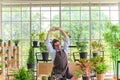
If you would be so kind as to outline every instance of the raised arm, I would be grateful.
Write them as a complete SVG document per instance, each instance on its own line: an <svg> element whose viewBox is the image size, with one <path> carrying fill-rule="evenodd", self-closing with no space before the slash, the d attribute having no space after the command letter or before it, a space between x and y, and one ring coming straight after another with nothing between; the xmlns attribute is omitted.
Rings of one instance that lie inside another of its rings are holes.
<svg viewBox="0 0 120 80"><path fill-rule="evenodd" d="M54 27L50 29L47 34L46 40L50 40L52 30L53 31L55 31L55 28Z"/></svg>
<svg viewBox="0 0 120 80"><path fill-rule="evenodd" d="M64 31L59 27L55 27L55 30L59 30L62 34L64 37L68 37L68 36L65 31Z"/></svg>

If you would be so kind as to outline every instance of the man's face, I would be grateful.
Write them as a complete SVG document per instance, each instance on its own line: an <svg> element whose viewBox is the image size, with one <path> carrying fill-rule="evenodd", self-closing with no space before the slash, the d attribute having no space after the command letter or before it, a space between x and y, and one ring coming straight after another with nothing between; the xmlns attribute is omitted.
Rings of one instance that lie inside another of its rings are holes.
<svg viewBox="0 0 120 80"><path fill-rule="evenodd" d="M61 49L61 45L60 42L56 42L55 44L54 42L54 47L56 50L60 50Z"/></svg>

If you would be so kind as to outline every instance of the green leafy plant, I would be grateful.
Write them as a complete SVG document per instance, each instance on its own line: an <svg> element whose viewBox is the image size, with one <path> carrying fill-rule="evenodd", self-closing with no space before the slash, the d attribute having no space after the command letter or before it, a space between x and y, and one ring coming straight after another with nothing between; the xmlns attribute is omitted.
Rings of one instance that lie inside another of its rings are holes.
<svg viewBox="0 0 120 80"><path fill-rule="evenodd" d="M93 57L92 56L91 61L93 64L94 65L98 63L102 63L100 62L104 63L105 62L104 57L100 56L96 56L98 57Z"/></svg>
<svg viewBox="0 0 120 80"><path fill-rule="evenodd" d="M34 32L33 33L32 31L31 36L33 40L37 40L38 38L38 34Z"/></svg>
<svg viewBox="0 0 120 80"><path fill-rule="evenodd" d="M3 64L2 66L2 62L0 62L0 68L2 68Z"/></svg>
<svg viewBox="0 0 120 80"><path fill-rule="evenodd" d="M99 63L95 64L93 69L94 69L97 74L101 74L106 72L108 68L108 64L107 66L106 64L101 62L102 63Z"/></svg>
<svg viewBox="0 0 120 80"><path fill-rule="evenodd" d="M118 60L120 56L119 55L119 50L114 47L114 43L118 41L120 41L120 36L119 38L120 32L120 25L116 25L111 23L107 23L106 26L105 24L106 30L103 34L104 40L106 41L108 48L109 54L110 52L110 57L112 61L113 65L113 70L115 76L117 73L116 74L117 70L117 60Z"/></svg>
<svg viewBox="0 0 120 80"><path fill-rule="evenodd" d="M96 41L92 41L91 44L92 51L95 52L102 51L104 48L103 44L99 41L98 42Z"/></svg>
<svg viewBox="0 0 120 80"><path fill-rule="evenodd" d="M26 70L23 66L22 69L21 67L15 75L14 74L14 79L12 80L31 80L32 78L32 71L28 70Z"/></svg>
<svg viewBox="0 0 120 80"><path fill-rule="evenodd" d="M30 64L34 63L35 62L34 55L33 48L30 47L29 52L27 63Z"/></svg>
<svg viewBox="0 0 120 80"><path fill-rule="evenodd" d="M113 44L116 48L120 50L120 41L116 41L118 42L114 42Z"/></svg>
<svg viewBox="0 0 120 80"><path fill-rule="evenodd" d="M41 32L40 34L39 32L39 36L40 46L40 51L44 52L48 50L47 49L45 43L45 32Z"/></svg>
<svg viewBox="0 0 120 80"><path fill-rule="evenodd" d="M13 39L14 44L17 46L20 41L19 39L15 39L14 41Z"/></svg>
<svg viewBox="0 0 120 80"><path fill-rule="evenodd" d="M87 42L76 42L76 46L78 50L78 51L82 52L86 51L87 47Z"/></svg>
<svg viewBox="0 0 120 80"><path fill-rule="evenodd" d="M1 39L0 39L0 43L1 45L3 40Z"/></svg>

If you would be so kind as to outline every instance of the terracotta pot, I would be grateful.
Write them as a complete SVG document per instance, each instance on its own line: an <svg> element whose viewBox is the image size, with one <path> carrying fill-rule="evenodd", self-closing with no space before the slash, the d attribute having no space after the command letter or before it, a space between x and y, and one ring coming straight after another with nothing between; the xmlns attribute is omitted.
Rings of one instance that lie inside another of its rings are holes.
<svg viewBox="0 0 120 80"><path fill-rule="evenodd" d="M96 76L97 80L104 80L104 73L102 74L96 74Z"/></svg>

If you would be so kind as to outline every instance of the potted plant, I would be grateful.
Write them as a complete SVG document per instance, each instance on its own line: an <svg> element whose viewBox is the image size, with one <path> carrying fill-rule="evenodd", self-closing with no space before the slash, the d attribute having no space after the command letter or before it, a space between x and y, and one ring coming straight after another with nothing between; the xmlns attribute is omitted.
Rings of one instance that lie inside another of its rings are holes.
<svg viewBox="0 0 120 80"><path fill-rule="evenodd" d="M0 46L2 46L2 41L4 40L0 39Z"/></svg>
<svg viewBox="0 0 120 80"><path fill-rule="evenodd" d="M91 45L93 56L94 57L98 56L99 51L102 51L104 47L102 43L100 41L96 42L98 41L93 41L92 40Z"/></svg>
<svg viewBox="0 0 120 80"><path fill-rule="evenodd" d="M16 47L17 45L18 47L18 43L21 41L18 39L17 39L13 40L13 41Z"/></svg>
<svg viewBox="0 0 120 80"><path fill-rule="evenodd" d="M33 32L31 34L33 45L33 47L37 47L38 45L38 40L37 42L38 36L38 34Z"/></svg>
<svg viewBox="0 0 120 80"><path fill-rule="evenodd" d="M82 75L82 71L80 69L76 69L74 72L74 76L75 80L81 80Z"/></svg>
<svg viewBox="0 0 120 80"><path fill-rule="evenodd" d="M82 59L87 58L87 51L86 53L87 46L87 42L76 42L76 45L80 55L81 60Z"/></svg>
<svg viewBox="0 0 120 80"><path fill-rule="evenodd" d="M80 59L76 64L80 66L80 70L83 72L82 75L83 80L89 80L91 68L92 68L93 63L87 59Z"/></svg>
<svg viewBox="0 0 120 80"><path fill-rule="evenodd" d="M29 52L27 63L27 68L30 69L34 70L35 62L34 55L33 48L30 47Z"/></svg>
<svg viewBox="0 0 120 80"><path fill-rule="evenodd" d="M41 32L40 34L39 32L39 36L40 46L40 50L42 54L42 58L44 62L45 60L47 63L48 59L48 55L49 57L47 50L47 48L45 44L45 32Z"/></svg>
<svg viewBox="0 0 120 80"><path fill-rule="evenodd" d="M27 70L23 67L19 69L17 73L15 73L13 80L32 80L32 72L29 70Z"/></svg>
<svg viewBox="0 0 120 80"><path fill-rule="evenodd" d="M120 58L119 52L118 48L117 50L115 46L114 48L114 43L120 41L120 36L119 38L120 32L120 25L109 23L108 22L105 26L105 29L106 27L104 34L103 32L103 37L107 45L107 48L110 54L110 58L113 65L113 78L116 80L117 78L117 63L119 56Z"/></svg>
<svg viewBox="0 0 120 80"><path fill-rule="evenodd" d="M99 64L99 62L95 64L93 69L95 70L96 74L97 80L104 80L104 75L108 68L108 64L107 66L105 63L101 62Z"/></svg>

